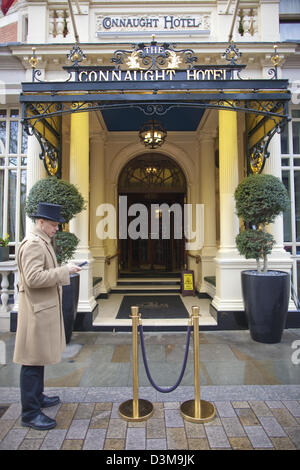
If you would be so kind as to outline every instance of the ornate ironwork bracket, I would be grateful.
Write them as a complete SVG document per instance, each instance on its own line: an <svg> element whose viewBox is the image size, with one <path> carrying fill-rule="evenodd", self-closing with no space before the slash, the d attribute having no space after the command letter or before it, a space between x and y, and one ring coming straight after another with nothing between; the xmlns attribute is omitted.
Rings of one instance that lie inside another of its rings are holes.
<svg viewBox="0 0 300 470"><path fill-rule="evenodd" d="M42 160L47 173L50 176L55 176L61 179L61 157L60 150L56 148L36 130L34 126L31 126L27 120L23 120L24 130L25 128L26 133L30 136L34 135L37 139L41 147L41 151L38 157Z"/></svg>
<svg viewBox="0 0 300 470"><path fill-rule="evenodd" d="M278 125L268 133L262 140L257 143L251 148L249 149L248 156L248 169L247 173L258 174L262 172L264 168L267 158L269 158L270 154L268 147L271 140L276 133L281 134L285 126L289 119L285 119Z"/></svg>
<svg viewBox="0 0 300 470"><path fill-rule="evenodd" d="M174 69L179 68L180 64L185 64L188 68L192 68L197 59L192 50L188 49L177 50L175 44L171 45L169 43L165 43L159 46L156 41L152 41L149 46L142 43L136 45L132 45L133 49L132 51L126 50L115 50L113 58L112 56L111 61L119 71L123 65L132 70L137 69L146 71L149 70L155 70Z"/></svg>

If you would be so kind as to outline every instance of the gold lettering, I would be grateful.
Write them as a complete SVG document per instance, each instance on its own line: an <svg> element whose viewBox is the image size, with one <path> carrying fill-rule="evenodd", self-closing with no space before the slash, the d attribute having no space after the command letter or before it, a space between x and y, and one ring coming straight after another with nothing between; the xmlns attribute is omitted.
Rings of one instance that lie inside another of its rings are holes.
<svg viewBox="0 0 300 470"><path fill-rule="evenodd" d="M79 73L78 79L81 83L81 81L87 81L87 73L86 71L82 71ZM86 78L83 80L83 74L85 74Z"/></svg>
<svg viewBox="0 0 300 470"><path fill-rule="evenodd" d="M88 76L88 80L89 82L93 82L97 81L97 73L95 71L91 71Z"/></svg>
<svg viewBox="0 0 300 470"><path fill-rule="evenodd" d="M145 72L144 77L145 80L148 80L148 75L150 76L149 80L153 80L154 78L153 71L151 70L149 70Z"/></svg>
<svg viewBox="0 0 300 470"><path fill-rule="evenodd" d="M172 81L174 76L175 76L175 72L176 74L175 70L168 70L166 71L168 76L169 76L169 80Z"/></svg>
<svg viewBox="0 0 300 470"><path fill-rule="evenodd" d="M186 71L187 75L187 80L196 80L197 78L197 71L195 70L188 70Z"/></svg>
<svg viewBox="0 0 300 470"><path fill-rule="evenodd" d="M206 78L207 80L211 80L212 75L213 77L214 70L208 69L205 71Z"/></svg>
<svg viewBox="0 0 300 470"><path fill-rule="evenodd" d="M155 80L165 80L165 70L155 70Z"/></svg>
<svg viewBox="0 0 300 470"><path fill-rule="evenodd" d="M116 80L120 81L121 79L121 72L120 70L118 71L112 71L111 81L112 80Z"/></svg>
<svg viewBox="0 0 300 470"><path fill-rule="evenodd" d="M109 74L108 70L107 72L104 72L100 70L99 73L99 81L108 81L109 79Z"/></svg>
<svg viewBox="0 0 300 470"><path fill-rule="evenodd" d="M222 79L222 70L214 70L214 80Z"/></svg>
<svg viewBox="0 0 300 470"><path fill-rule="evenodd" d="M132 76L130 71L126 71L125 78L124 76L124 81L127 80L132 81Z"/></svg>

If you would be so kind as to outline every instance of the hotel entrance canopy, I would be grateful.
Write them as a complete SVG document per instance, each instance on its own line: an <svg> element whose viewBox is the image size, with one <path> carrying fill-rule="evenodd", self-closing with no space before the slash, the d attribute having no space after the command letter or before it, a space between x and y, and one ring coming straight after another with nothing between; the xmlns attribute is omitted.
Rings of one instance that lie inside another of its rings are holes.
<svg viewBox="0 0 300 470"><path fill-rule="evenodd" d="M199 122L205 109L223 109L245 113L247 145L247 163L248 173L262 171L265 160L268 156L268 145L274 133L280 132L289 118L288 107L291 93L287 90L288 80L277 79L277 54L272 58L273 66L269 72L271 79L243 79L241 75L245 66L235 63L240 54L234 45L230 45L223 55L229 63L225 65L198 66L194 63L197 59L191 50L176 50L168 44L159 45L153 41L148 47L143 44L136 45L133 51L116 51L112 60L113 66L88 66L80 65L84 55L78 45L74 46L69 56L74 65L63 67L68 76L65 81L46 82L39 79L40 71L36 69L36 57L32 56L32 82L22 83L22 92L20 99L23 107L22 116L24 126L29 134L35 134L41 145L42 151L40 157L44 162L48 174L60 176L61 166L61 119L62 115L97 110L103 113L115 110L126 119L126 114L136 109L145 116L155 117L164 116L167 120L171 113L177 112L179 120L183 110L193 111Z"/></svg>

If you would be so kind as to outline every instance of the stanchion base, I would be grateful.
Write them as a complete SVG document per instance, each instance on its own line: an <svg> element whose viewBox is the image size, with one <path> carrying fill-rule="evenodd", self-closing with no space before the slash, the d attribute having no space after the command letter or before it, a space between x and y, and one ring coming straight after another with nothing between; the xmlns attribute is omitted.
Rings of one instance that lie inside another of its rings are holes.
<svg viewBox="0 0 300 470"><path fill-rule="evenodd" d="M199 423L211 421L215 417L216 410L213 404L204 400L200 400L201 412L199 417L195 417L195 400L190 400L181 404L180 410L182 415L185 420L192 422Z"/></svg>
<svg viewBox="0 0 300 470"><path fill-rule="evenodd" d="M150 418L153 413L153 407L152 403L146 400L142 399L138 399L138 416L133 417L133 401L132 399L122 403L119 407L119 413L122 418L127 421L136 421L134 422L144 421Z"/></svg>

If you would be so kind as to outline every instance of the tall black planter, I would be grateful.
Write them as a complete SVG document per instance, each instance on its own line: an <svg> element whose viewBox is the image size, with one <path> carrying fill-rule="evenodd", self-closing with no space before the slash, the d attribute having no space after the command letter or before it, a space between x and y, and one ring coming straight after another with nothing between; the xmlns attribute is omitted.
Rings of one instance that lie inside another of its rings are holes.
<svg viewBox="0 0 300 470"><path fill-rule="evenodd" d="M0 246L0 262L4 262L9 260L9 246Z"/></svg>
<svg viewBox="0 0 300 470"><path fill-rule="evenodd" d="M62 307L64 323L66 340L67 345L70 342L72 334L78 306L79 292L80 278L78 273L70 274L70 284L62 287Z"/></svg>
<svg viewBox="0 0 300 470"><path fill-rule="evenodd" d="M288 309L290 286L290 276L288 273L279 271L269 271L266 273L260 273L256 271L244 271L241 273L242 283L242 289L246 316L247 316L250 333L253 340L264 343L279 343L286 323Z"/></svg>

